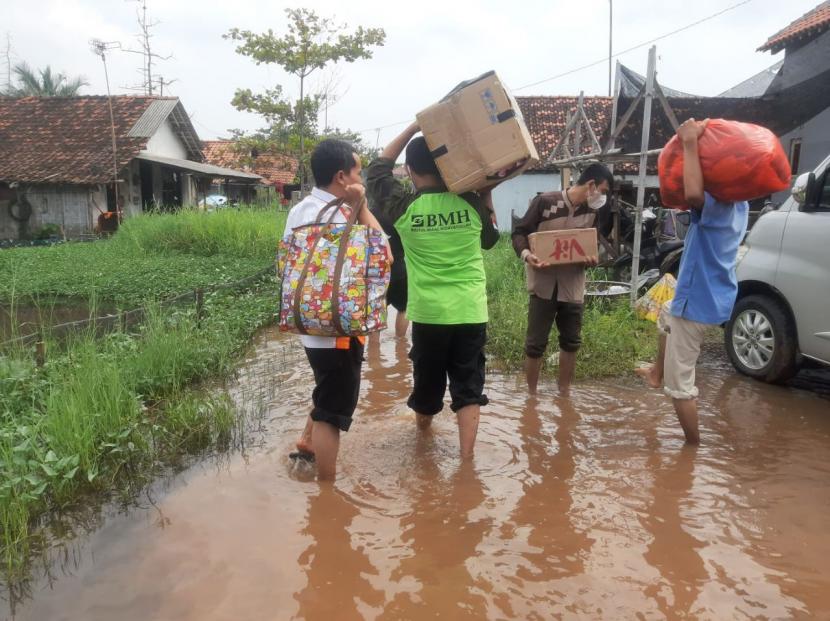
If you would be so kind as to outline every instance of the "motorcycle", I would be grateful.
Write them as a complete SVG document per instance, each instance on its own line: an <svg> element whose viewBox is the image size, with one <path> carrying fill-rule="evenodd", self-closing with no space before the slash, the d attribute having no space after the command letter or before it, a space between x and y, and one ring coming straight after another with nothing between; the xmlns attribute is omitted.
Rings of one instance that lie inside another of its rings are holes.
<svg viewBox="0 0 830 621"><path fill-rule="evenodd" d="M690 222L689 212L664 208L653 203L643 208L638 288L649 287L667 273L677 276L683 251L685 234ZM623 282L630 282L633 252L635 225L635 206L621 201L620 217L621 239L626 250L612 264L613 280Z"/></svg>

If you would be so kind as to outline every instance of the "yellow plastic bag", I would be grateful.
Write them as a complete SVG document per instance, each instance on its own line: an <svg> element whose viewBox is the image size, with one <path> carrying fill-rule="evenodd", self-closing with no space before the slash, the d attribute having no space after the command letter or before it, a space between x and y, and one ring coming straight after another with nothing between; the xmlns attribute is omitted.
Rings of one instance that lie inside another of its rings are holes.
<svg viewBox="0 0 830 621"><path fill-rule="evenodd" d="M674 298L676 286L676 280L671 274L667 273L640 298L636 301L635 310L638 317L652 321L656 323L662 307L666 302L670 301Z"/></svg>

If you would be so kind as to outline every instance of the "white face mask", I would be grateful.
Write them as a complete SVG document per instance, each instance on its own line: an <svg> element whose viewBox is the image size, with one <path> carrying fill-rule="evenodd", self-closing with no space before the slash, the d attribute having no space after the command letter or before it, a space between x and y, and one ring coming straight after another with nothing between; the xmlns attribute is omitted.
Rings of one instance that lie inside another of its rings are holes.
<svg viewBox="0 0 830 621"><path fill-rule="evenodd" d="M597 210L601 208L605 205L607 200L607 196L601 192L596 191L593 193L588 195L587 202L588 207L593 210Z"/></svg>

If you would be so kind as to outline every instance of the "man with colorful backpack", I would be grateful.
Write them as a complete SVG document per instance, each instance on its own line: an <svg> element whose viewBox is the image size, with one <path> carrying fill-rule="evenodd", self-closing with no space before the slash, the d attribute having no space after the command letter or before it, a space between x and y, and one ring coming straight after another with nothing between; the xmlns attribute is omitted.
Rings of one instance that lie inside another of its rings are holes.
<svg viewBox="0 0 830 621"><path fill-rule="evenodd" d="M364 348L364 337L311 336L303 334L301 339L316 382L312 395L312 408L303 431L296 444L297 450L291 457L316 460L318 480L334 480L336 473L336 464L341 431L348 431L358 400ZM331 215L333 223L345 223L348 209L358 209L358 223L380 230L380 225L368 209L361 174L361 160L351 145L342 140L328 139L320 142L312 153L310 162L315 185L310 194L289 211L283 239L289 240L294 229L316 222L322 209L331 204L330 208L322 214L322 222L327 221ZM344 199L346 205L333 204L338 199Z"/></svg>
<svg viewBox="0 0 830 621"><path fill-rule="evenodd" d="M486 285L482 249L492 248L499 238L494 222L492 198L489 190L458 195L448 192L424 138L413 138L420 128L414 122L389 144L380 156L367 168L367 193L373 209L389 217L400 236L405 256L408 285L407 315L412 324L412 346L410 357L413 363L414 386L408 401L420 429L428 430L433 416L441 412L448 381L452 401L451 408L457 415L461 456L468 459L473 454L481 407L489 402L484 392L486 327L488 319ZM393 176L393 167L405 147L406 167L416 190L411 190Z"/></svg>

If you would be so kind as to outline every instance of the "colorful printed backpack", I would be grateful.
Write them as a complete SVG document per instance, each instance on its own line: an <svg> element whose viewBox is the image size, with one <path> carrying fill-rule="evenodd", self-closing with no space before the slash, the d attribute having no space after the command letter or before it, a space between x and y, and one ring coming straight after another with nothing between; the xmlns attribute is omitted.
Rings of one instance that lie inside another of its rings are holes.
<svg viewBox="0 0 830 621"><path fill-rule="evenodd" d="M351 209L346 223L332 223L336 213L345 206L342 198L324 205L313 223L295 228L288 240L282 240L278 251L277 270L281 283L279 325L280 331L319 336L361 336L384 329L386 325L386 305L385 298L390 276L390 266L386 250L386 242L381 232L356 222L359 209ZM335 207L326 222L322 222L323 215L330 207Z"/></svg>

